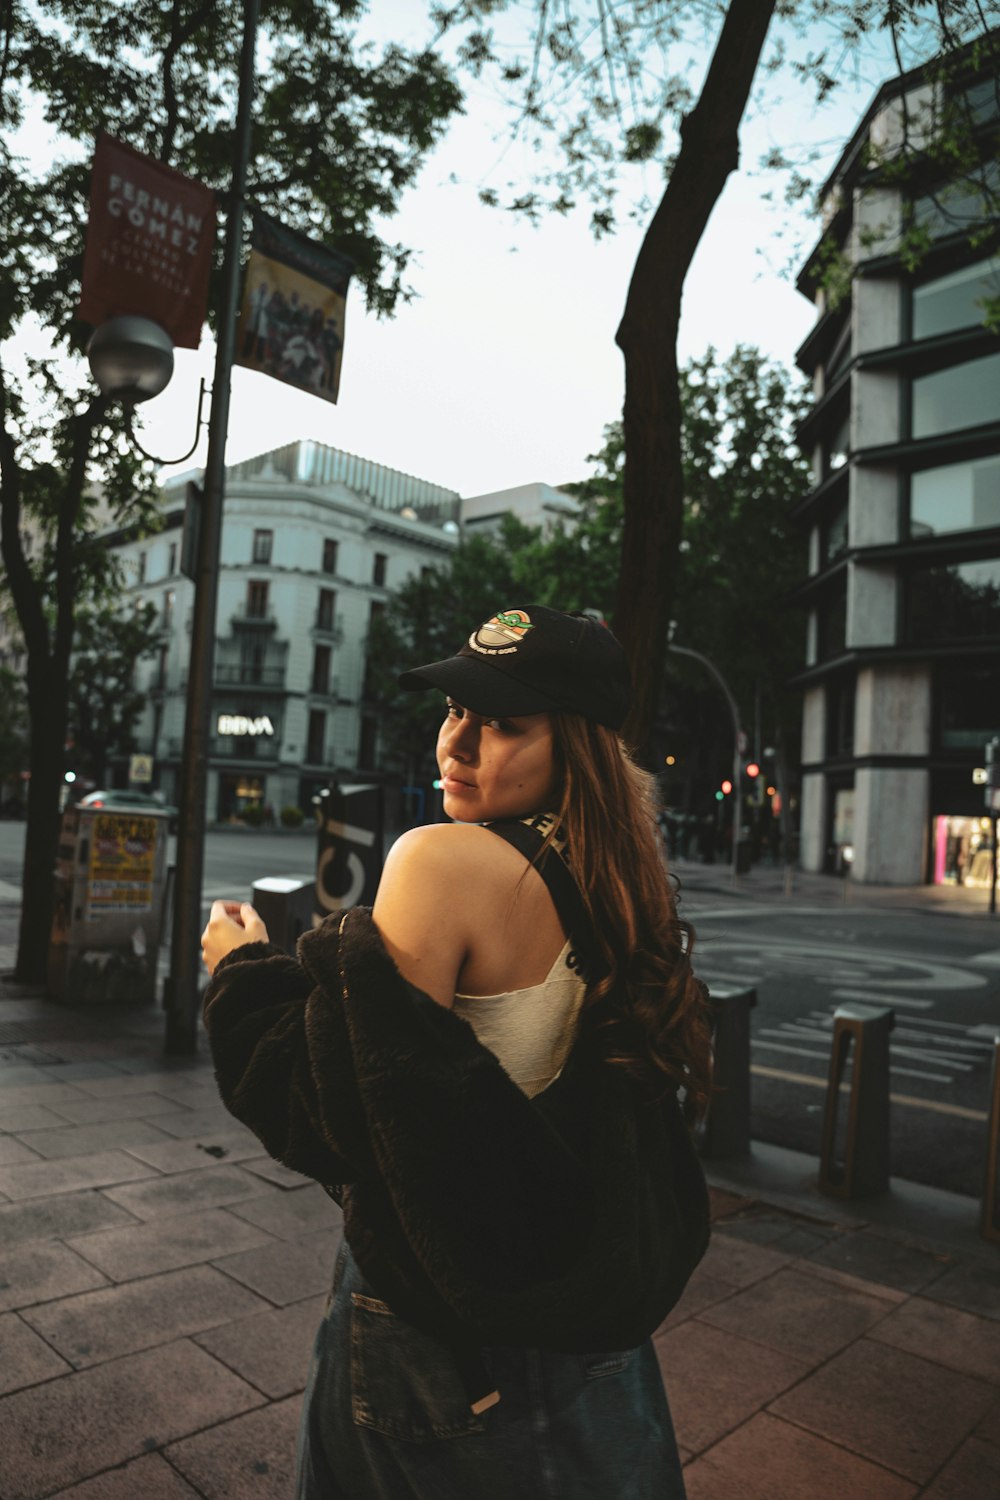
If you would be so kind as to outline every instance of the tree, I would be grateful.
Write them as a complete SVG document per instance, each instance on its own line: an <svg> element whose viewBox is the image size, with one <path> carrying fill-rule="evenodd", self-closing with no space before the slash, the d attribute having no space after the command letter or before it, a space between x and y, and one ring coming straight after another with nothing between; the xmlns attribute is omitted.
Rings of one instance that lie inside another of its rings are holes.
<svg viewBox="0 0 1000 1500"><path fill-rule="evenodd" d="M0 816L6 808L20 810L23 804L23 792L20 776L27 767L28 755L27 712L23 684L9 668L0 667L0 701L3 705L3 712L0 716Z"/></svg>
<svg viewBox="0 0 1000 1500"><path fill-rule="evenodd" d="M902 0L808 0L804 5L765 0L727 0L700 92L695 97L683 67L667 67L671 54L687 55L713 26L718 12L678 0L639 0L619 5L606 0L580 0L557 7L548 0L535 0L531 43L522 55L499 44L491 23L505 0L461 0L443 13L450 24L468 23L463 56L476 69L494 68L517 97L518 131L535 147L557 140L557 165L516 190L505 206L536 217L546 206L565 214L582 198L590 201L595 233L613 230L621 169L629 163L660 160L667 176L662 198L649 215L616 337L624 358L624 531L615 624L631 658L637 694L625 733L647 758L670 619L674 612L683 499L683 466L677 336L685 278L712 210L739 158L739 129L774 16L782 22L764 69L769 75L785 64L813 82L821 99L836 86L826 48L814 51L819 34L843 53L856 53L874 38L890 37L882 73L940 55L932 71L956 102L933 123L934 150L971 175L996 217L999 184L982 165L990 159L972 108L953 88L963 69L998 54L998 37L980 0ZM798 37L805 54L785 58L786 46ZM838 258L831 252L826 272L835 280ZM922 159L928 151L925 133L913 152ZM801 193L810 185L799 173L793 188ZM500 194L488 188L487 201L500 203Z"/></svg>
<svg viewBox="0 0 1000 1500"><path fill-rule="evenodd" d="M108 757L129 752L134 748L133 731L147 700L135 687L135 664L154 653L160 639L155 607L149 604L132 613L122 613L114 604L106 603L77 616L71 677L69 683L69 735L73 750L73 770L99 786L105 783Z"/></svg>
<svg viewBox="0 0 1000 1500"><path fill-rule="evenodd" d="M122 420L94 390L80 357L90 331L74 317L80 283L92 142L101 128L226 194L232 158L240 35L235 0L101 0L40 0L30 7L7 5L0 20L0 480L0 584L13 600L27 655L27 693L31 730L31 775L17 974L25 982L43 978L50 923L53 863L67 726L69 673L77 602L100 599L108 584L106 561L90 540L103 519L139 528L153 522L152 470L134 456L123 436ZM384 239L374 225L391 212L462 99L458 85L437 53L389 46L380 54L356 44L354 24L364 8L357 0L263 0L249 196L288 225L334 244L353 259L368 305L386 316L406 294L407 248ZM16 154L16 129L34 111L59 132L50 159L38 170ZM20 357L18 335L29 326L49 339L52 354L42 360Z"/></svg>

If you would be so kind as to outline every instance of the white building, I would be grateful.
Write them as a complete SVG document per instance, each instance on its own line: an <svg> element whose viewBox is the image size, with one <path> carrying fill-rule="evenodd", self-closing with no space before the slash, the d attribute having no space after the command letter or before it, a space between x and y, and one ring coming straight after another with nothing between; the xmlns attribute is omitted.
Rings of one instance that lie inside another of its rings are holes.
<svg viewBox="0 0 1000 1500"><path fill-rule="evenodd" d="M444 560L458 541L459 496L451 490L312 442L299 442L227 469L219 590L207 802L209 820L226 820L254 802L271 808L276 817L289 804L309 812L309 799L334 771L366 771L378 766L378 724L365 705L366 638L388 592L412 574ZM139 664L139 681L149 700L136 734L137 749L154 755L154 783L173 801L178 794L194 585L181 571L186 483L180 478L167 485L163 501L165 528L154 536L116 541L133 600L155 605L162 629L158 657Z"/></svg>

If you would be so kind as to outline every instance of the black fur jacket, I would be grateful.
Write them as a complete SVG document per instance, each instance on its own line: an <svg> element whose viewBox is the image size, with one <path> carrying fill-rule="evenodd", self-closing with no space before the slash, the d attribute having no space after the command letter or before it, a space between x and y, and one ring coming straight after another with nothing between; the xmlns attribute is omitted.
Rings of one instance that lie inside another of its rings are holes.
<svg viewBox="0 0 1000 1500"><path fill-rule="evenodd" d="M355 908L301 937L296 961L270 944L244 945L220 962L206 993L205 1013L220 1091L228 1109L255 1132L272 1157L327 1186L344 1207L346 1238L368 1282L394 1312L459 1347L518 1344L571 1352L628 1349L647 1338L673 1306L708 1244L708 1201L704 1178L673 1091L646 1100L622 1072L603 1061L593 1036L583 1028L560 1077L533 1100L520 1091L466 1022L405 981L387 953L367 908Z"/></svg>

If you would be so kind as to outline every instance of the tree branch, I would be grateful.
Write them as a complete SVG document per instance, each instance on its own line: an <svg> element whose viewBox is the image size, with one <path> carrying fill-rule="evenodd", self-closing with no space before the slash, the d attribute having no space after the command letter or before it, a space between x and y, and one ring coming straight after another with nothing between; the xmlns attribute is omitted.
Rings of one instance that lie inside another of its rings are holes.
<svg viewBox="0 0 1000 1500"><path fill-rule="evenodd" d="M49 650L49 631L42 601L42 594L25 557L21 533L22 508L21 497L21 471L14 441L9 429L10 404L2 365L0 365L0 551L2 555L8 584L29 656L37 654L47 657Z"/></svg>
<svg viewBox="0 0 1000 1500"><path fill-rule="evenodd" d="M94 427L103 419L109 399L100 393L94 396L85 411L72 417L72 438L71 459L60 506L55 546L56 618L53 656L57 671L68 669L73 637L75 590L73 542L86 480L86 467Z"/></svg>

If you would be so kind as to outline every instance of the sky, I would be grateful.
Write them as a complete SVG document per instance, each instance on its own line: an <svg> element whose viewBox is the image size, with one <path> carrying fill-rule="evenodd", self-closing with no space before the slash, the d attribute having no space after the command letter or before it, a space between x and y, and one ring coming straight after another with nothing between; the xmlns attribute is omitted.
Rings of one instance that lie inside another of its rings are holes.
<svg viewBox="0 0 1000 1500"><path fill-rule="evenodd" d="M616 235L594 241L584 211L565 219L549 215L536 228L478 202L478 188L508 173L501 135L509 119L486 87L471 85L466 116L453 126L384 230L415 249L410 276L418 295L389 321L369 315L356 288L349 294L339 401L336 406L240 367L233 372L227 463L300 439L314 439L472 495L537 481L555 485L584 477L607 423L620 416L624 389L623 362L614 341L644 225L626 221ZM741 132L742 167L731 177L706 231L686 284L680 332L681 359L697 357L711 345L724 357L739 343L750 343L790 365L815 316L783 267L809 250L819 231L803 205L787 210L764 199L777 185L755 165L773 144L816 142L823 154L818 177L830 168L881 80L877 65L861 77L843 60L837 67L841 84L830 106L816 112L806 91L787 82L769 90L767 105L754 107ZM199 377L211 381L215 346L205 337L199 351L177 350L174 377L165 394L143 408L143 445L163 458L183 454L193 439ZM374 37L421 41L424 0L378 0L368 23ZM708 63L707 45L688 57L693 82ZM659 197L658 168L652 167L638 186ZM164 476L204 461L204 437L193 458L164 470Z"/></svg>

